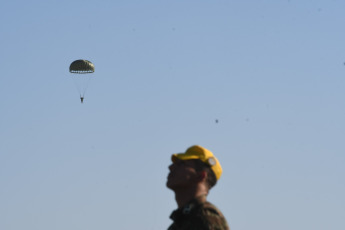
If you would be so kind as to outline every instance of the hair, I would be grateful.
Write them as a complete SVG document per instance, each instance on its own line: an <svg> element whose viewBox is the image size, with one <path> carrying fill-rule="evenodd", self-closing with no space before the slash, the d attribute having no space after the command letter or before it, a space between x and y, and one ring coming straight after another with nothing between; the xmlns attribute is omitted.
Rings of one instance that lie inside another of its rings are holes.
<svg viewBox="0 0 345 230"><path fill-rule="evenodd" d="M196 159L195 161L194 159L195 165L195 169L197 172L204 171L207 173L207 178L206 182L209 190L216 185L217 181L216 175L215 174L211 168L211 166L198 159Z"/></svg>

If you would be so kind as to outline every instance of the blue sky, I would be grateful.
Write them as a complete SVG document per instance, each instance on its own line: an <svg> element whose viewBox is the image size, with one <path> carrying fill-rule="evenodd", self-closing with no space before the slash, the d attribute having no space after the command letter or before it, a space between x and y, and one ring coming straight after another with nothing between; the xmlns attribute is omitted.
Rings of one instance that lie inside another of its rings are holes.
<svg viewBox="0 0 345 230"><path fill-rule="evenodd" d="M171 154L183 151L192 145L199 144L213 151L222 164L224 172L216 187L211 191L209 199L222 210L233 230L344 229L345 201L345 155L345 48L344 13L345 5L344 1L297 1L293 0L259 1L47 1L4 1L0 10L0 63L1 68L0 87L0 185L0 230L26 230L165 229L170 225L169 215L176 207L173 194L165 186ZM71 62L77 59L87 59L94 63L95 69L82 105L68 69Z"/></svg>

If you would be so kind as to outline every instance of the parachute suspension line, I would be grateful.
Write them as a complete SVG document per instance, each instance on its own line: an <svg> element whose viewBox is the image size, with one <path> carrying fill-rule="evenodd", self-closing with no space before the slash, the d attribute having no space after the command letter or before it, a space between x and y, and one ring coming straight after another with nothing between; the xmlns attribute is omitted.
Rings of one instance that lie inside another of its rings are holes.
<svg viewBox="0 0 345 230"><path fill-rule="evenodd" d="M79 74L72 76L74 84L76 89L77 89L78 93L79 93L80 99L85 97L85 95L92 77L90 76L92 75Z"/></svg>
<svg viewBox="0 0 345 230"><path fill-rule="evenodd" d="M84 98L84 96L88 88L90 80L91 80L91 76L87 76L86 83L85 81L84 89L81 96Z"/></svg>

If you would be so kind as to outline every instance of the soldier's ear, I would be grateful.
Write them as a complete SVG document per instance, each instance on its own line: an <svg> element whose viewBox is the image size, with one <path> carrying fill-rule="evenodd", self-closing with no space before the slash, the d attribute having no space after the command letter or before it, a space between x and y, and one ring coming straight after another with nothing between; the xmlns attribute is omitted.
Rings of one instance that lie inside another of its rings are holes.
<svg viewBox="0 0 345 230"><path fill-rule="evenodd" d="M207 172L205 171L201 171L198 173L198 177L199 181L202 181L207 179Z"/></svg>

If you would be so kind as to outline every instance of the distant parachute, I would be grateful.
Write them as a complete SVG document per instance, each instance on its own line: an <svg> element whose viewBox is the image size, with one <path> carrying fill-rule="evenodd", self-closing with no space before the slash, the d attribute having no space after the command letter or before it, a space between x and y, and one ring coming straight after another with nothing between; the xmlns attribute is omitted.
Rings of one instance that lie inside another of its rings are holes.
<svg viewBox="0 0 345 230"><path fill-rule="evenodd" d="M93 63L87 60L83 60L81 59L79 60L73 61L70 65L69 69L70 73L73 73L73 79L76 86L79 92L80 96L81 103L83 103L85 93L87 89L91 77L90 73L93 73L95 69Z"/></svg>
<svg viewBox="0 0 345 230"><path fill-rule="evenodd" d="M72 62L69 69L71 73L77 73L81 74L86 73L93 73L94 71L94 67L93 63L87 60L85 60L79 59L81 60L77 60L73 62Z"/></svg>

